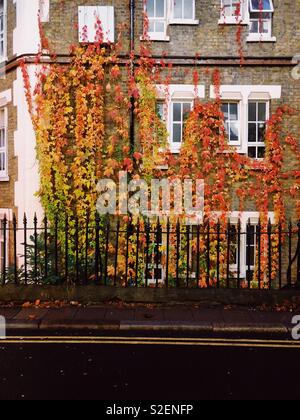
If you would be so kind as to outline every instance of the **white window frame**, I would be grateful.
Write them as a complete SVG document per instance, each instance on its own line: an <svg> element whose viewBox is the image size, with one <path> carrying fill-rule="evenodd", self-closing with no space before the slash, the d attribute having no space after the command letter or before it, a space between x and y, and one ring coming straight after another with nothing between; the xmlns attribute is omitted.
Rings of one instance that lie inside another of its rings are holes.
<svg viewBox="0 0 300 420"><path fill-rule="evenodd" d="M3 181L8 181L8 114L7 107L0 107L0 112L4 112L4 125L2 128L0 125L0 130L4 129L4 146L1 148L0 146L0 153L5 155L4 156L5 162L5 166L4 170L0 170L0 182Z"/></svg>
<svg viewBox="0 0 300 420"><path fill-rule="evenodd" d="M253 5L252 0L249 0L249 34L247 38L247 42L276 42L277 38L272 36L273 24L273 18L274 8L273 1L269 0L271 8L270 9L261 11L261 10L254 9ZM266 33L252 33L250 32L251 28L251 23L254 22L260 22L260 20L261 20L268 23L268 32ZM269 18L268 19L263 17L262 19L255 17L254 17L250 15L254 13L256 14L261 13L261 12L265 14L269 14Z"/></svg>
<svg viewBox="0 0 300 420"><path fill-rule="evenodd" d="M262 147L266 148L266 144L264 140L264 142L249 142L249 124L251 123L260 124L258 123L263 123L267 124L270 118L270 101L266 100L259 100L253 99L248 101L248 115L249 113L249 104L252 103L256 103L256 106L258 103L262 103L266 104L266 120L265 122L261 121L249 121L249 117L247 120L248 129L247 146L247 155L249 155L248 150L249 147L255 147L257 148ZM261 158L253 158L256 160L264 160Z"/></svg>
<svg viewBox="0 0 300 420"><path fill-rule="evenodd" d="M259 101L272 103L270 101L281 99L282 93L282 87L278 85L220 85L220 92L221 100L225 102L232 101L240 101L241 135L241 144L236 147L237 152L243 154L248 154L248 103L251 101ZM210 91L210 99L216 99L216 94L215 87L211 84ZM270 110L269 115L270 117Z"/></svg>
<svg viewBox="0 0 300 420"><path fill-rule="evenodd" d="M182 99L178 98L171 101L170 120L170 140L171 148L172 152L177 153L179 153L183 142L184 130L183 109L184 104L188 104L191 105L191 109L190 113L193 110L194 106L194 100L192 99ZM180 123L181 129L181 142L175 142L173 141L174 135L174 124L179 125ZM176 104L180 104L181 106L181 121L175 121L173 120L174 112L174 105Z"/></svg>
<svg viewBox="0 0 300 420"><path fill-rule="evenodd" d="M3 52L2 56L0 53L0 63L7 61L7 0L3 0L3 33L2 35L0 31L0 37L3 36Z"/></svg>
<svg viewBox="0 0 300 420"><path fill-rule="evenodd" d="M250 19L249 36L255 38L253 37L259 36L261 39L261 37L266 38L268 39L272 37L272 17L267 18L269 19L264 18L260 19L261 18L252 18L250 14ZM258 32L258 33L251 32L251 25L253 22L257 22L259 24L262 22L267 24L268 31L265 33Z"/></svg>
<svg viewBox="0 0 300 420"><path fill-rule="evenodd" d="M157 101L164 101L166 105L166 122L168 134L168 140L171 152L175 154L180 153L182 143L173 143L172 141L173 127L172 123L173 118L172 109L172 103L177 102L189 102L193 103L197 98L201 99L205 98L205 85L199 85L195 87L195 85L180 85L172 84L167 86L165 85L157 85Z"/></svg>
<svg viewBox="0 0 300 420"><path fill-rule="evenodd" d="M2 263L3 259L2 250L2 245L4 241L3 233L3 229L2 223L4 219L5 215L7 220L6 241L6 268L10 267L9 266L9 245L10 237L9 224L12 220L12 210L10 209L0 209L0 222L1 226L0 233L0 276L2 273Z"/></svg>
<svg viewBox="0 0 300 420"><path fill-rule="evenodd" d="M224 11L224 4L223 0L221 0L220 15L219 24L222 25L248 25L249 23L249 13L248 0L241 0L241 15L239 19L236 15L230 16L225 16ZM232 2L234 1L236 0L232 0Z"/></svg>
<svg viewBox="0 0 300 420"><path fill-rule="evenodd" d="M164 31L162 32L151 32L148 30L147 36L150 40L155 41L170 41L170 37L167 36L168 16L168 0L164 0L164 18L148 17L149 23L150 25L150 22L160 22L164 24ZM145 9L145 13L147 13L147 3L144 4ZM156 0L153 0L155 3L156 5Z"/></svg>
<svg viewBox="0 0 300 420"><path fill-rule="evenodd" d="M262 11L259 9L255 9L253 6L253 0L249 0L250 12L253 13L258 13ZM274 11L274 9L273 0L268 0L270 4L271 8L267 10L263 10L264 13L273 13Z"/></svg>
<svg viewBox="0 0 300 420"><path fill-rule="evenodd" d="M196 19L196 0L193 0L193 15L192 19L185 19L183 15L181 18L175 18L174 14L175 12L175 2L178 0L170 0L171 2L171 17L170 24L183 25L197 25L199 24L199 20ZM181 0L183 1L182 6L182 12L184 9L184 2L187 0Z"/></svg>
<svg viewBox="0 0 300 420"><path fill-rule="evenodd" d="M241 146L241 110L242 106L241 105L241 101L235 100L224 100L223 99L222 104L237 104L238 112L238 120L236 120L236 121L238 125L239 134L239 138L238 141L230 141L230 138L229 141L229 145L234 146ZM232 120L228 120L230 126L230 121L234 121ZM226 122L225 120L224 122ZM228 133L227 134L228 136Z"/></svg>

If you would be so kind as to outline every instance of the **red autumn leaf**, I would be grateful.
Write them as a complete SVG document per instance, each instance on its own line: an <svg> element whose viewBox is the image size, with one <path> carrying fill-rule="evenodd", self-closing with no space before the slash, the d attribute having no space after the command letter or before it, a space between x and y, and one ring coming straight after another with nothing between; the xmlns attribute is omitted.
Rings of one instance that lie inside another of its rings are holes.
<svg viewBox="0 0 300 420"><path fill-rule="evenodd" d="M139 152L135 152L133 156L136 160L141 160L143 157L144 156L140 153Z"/></svg>

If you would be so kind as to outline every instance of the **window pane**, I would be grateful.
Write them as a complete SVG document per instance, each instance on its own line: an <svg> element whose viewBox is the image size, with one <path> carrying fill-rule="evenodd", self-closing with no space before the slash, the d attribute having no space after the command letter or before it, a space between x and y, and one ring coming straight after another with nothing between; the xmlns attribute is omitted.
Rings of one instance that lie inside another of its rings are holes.
<svg viewBox="0 0 300 420"><path fill-rule="evenodd" d="M193 7L194 0L185 0L184 3L184 18L186 19L190 19L192 20L194 18ZM179 0L174 0L177 1Z"/></svg>
<svg viewBox="0 0 300 420"><path fill-rule="evenodd" d="M251 158L256 158L256 147L249 147L248 150L248 156Z"/></svg>
<svg viewBox="0 0 300 420"><path fill-rule="evenodd" d="M240 6L241 4L239 0L234 0L236 1L232 1L232 15L237 17L239 15L237 14L240 9L241 11Z"/></svg>
<svg viewBox="0 0 300 420"><path fill-rule="evenodd" d="M260 32L266 34L270 33L269 32L269 21L263 20L261 23L261 25Z"/></svg>
<svg viewBox="0 0 300 420"><path fill-rule="evenodd" d="M231 103L230 106L230 120L233 121L237 121L238 119L238 104Z"/></svg>
<svg viewBox="0 0 300 420"><path fill-rule="evenodd" d="M250 33L257 34L259 33L259 21L257 20L251 20L250 25Z"/></svg>
<svg viewBox="0 0 300 420"><path fill-rule="evenodd" d="M174 18L177 19L182 19L183 15L182 17L182 1L184 0L174 0Z"/></svg>
<svg viewBox="0 0 300 420"><path fill-rule="evenodd" d="M232 14L232 10L231 6L232 4L232 0L223 0L223 11L222 11L225 16L228 17L226 16L231 16Z"/></svg>
<svg viewBox="0 0 300 420"><path fill-rule="evenodd" d="M165 15L165 0L156 0L156 15L155 17L163 18Z"/></svg>
<svg viewBox="0 0 300 420"><path fill-rule="evenodd" d="M251 247L247 246L246 257L246 265L249 266L254 266L255 264L255 249L252 245Z"/></svg>
<svg viewBox="0 0 300 420"><path fill-rule="evenodd" d="M1 151L0 156L0 171L4 171L5 169L5 153L2 153Z"/></svg>
<svg viewBox="0 0 300 420"><path fill-rule="evenodd" d="M258 121L266 121L266 103L259 103L258 106Z"/></svg>
<svg viewBox="0 0 300 420"><path fill-rule="evenodd" d="M248 137L248 141L251 142L256 142L257 140L257 125L252 123L250 123L249 126Z"/></svg>
<svg viewBox="0 0 300 420"><path fill-rule="evenodd" d="M150 21L149 24L149 32L151 33L155 32L155 23L152 21Z"/></svg>
<svg viewBox="0 0 300 420"><path fill-rule="evenodd" d="M153 17L151 18L155 17L154 8L154 4L155 0L147 0L147 11L148 17Z"/></svg>
<svg viewBox="0 0 300 420"><path fill-rule="evenodd" d="M271 0L250 0L251 10L252 11L265 11L263 12L271 11L273 10Z"/></svg>
<svg viewBox="0 0 300 420"><path fill-rule="evenodd" d="M237 264L237 258L238 254L237 245L238 241L237 228L236 226L232 225L230 229L230 245L231 243L230 250L230 264Z"/></svg>
<svg viewBox="0 0 300 420"><path fill-rule="evenodd" d="M230 126L230 141L236 142L239 141L239 130L238 123L231 123Z"/></svg>
<svg viewBox="0 0 300 420"><path fill-rule="evenodd" d="M173 121L176 122L182 122L181 105L180 103L174 103L173 106Z"/></svg>
<svg viewBox="0 0 300 420"><path fill-rule="evenodd" d="M265 141L265 137L266 125L262 123L261 122L258 126L258 140L259 142L263 142Z"/></svg>
<svg viewBox="0 0 300 420"><path fill-rule="evenodd" d="M249 226L248 224L247 229L247 243L248 247L250 245L254 245L255 243L255 227L253 225Z"/></svg>
<svg viewBox="0 0 300 420"><path fill-rule="evenodd" d="M251 102L250 101L248 109L249 107L249 111L248 120L250 122L255 122L257 121L256 104L257 103Z"/></svg>
<svg viewBox="0 0 300 420"><path fill-rule="evenodd" d="M4 148L5 146L5 131L6 130L2 129L0 131L0 148Z"/></svg>
<svg viewBox="0 0 300 420"><path fill-rule="evenodd" d="M156 22L155 25L155 32L158 33L164 33L165 31L165 26L164 22Z"/></svg>
<svg viewBox="0 0 300 420"><path fill-rule="evenodd" d="M225 126L226 133L229 137L229 123L227 122L226 121Z"/></svg>
<svg viewBox="0 0 300 420"><path fill-rule="evenodd" d="M173 124L173 142L176 143L181 143L182 141L181 128L181 124Z"/></svg>
<svg viewBox="0 0 300 420"><path fill-rule="evenodd" d="M265 154L266 150L265 147L259 147L258 150L258 156L256 156L260 159L264 159L265 158Z"/></svg>
<svg viewBox="0 0 300 420"><path fill-rule="evenodd" d="M224 114L225 121L226 120L230 119L229 118L229 110L228 112L229 104L227 103L223 103L222 106L222 111Z"/></svg>
<svg viewBox="0 0 300 420"><path fill-rule="evenodd" d="M159 118L163 121L164 119L164 103L162 102L157 102L156 107L156 112Z"/></svg>
<svg viewBox="0 0 300 420"><path fill-rule="evenodd" d="M188 118L191 111L191 104L189 103L184 103L183 106L183 121L184 121Z"/></svg>

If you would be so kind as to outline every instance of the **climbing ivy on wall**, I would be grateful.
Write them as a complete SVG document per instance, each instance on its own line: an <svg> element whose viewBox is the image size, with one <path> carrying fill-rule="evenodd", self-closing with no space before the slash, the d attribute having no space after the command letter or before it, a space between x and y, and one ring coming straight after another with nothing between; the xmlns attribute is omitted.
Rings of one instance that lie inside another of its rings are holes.
<svg viewBox="0 0 300 420"><path fill-rule="evenodd" d="M234 147L229 146L224 126L220 94L221 77L218 70L205 70L205 75L210 75L215 88L216 100L205 104L197 99L185 125L184 140L179 156L173 156L168 147L168 134L165 126L156 112L157 84L164 84L168 101L168 86L172 80L173 68L167 63L153 59L149 39L142 44L139 59L135 61L134 72L130 68L134 55L133 51L128 68L122 67L119 52L121 48L121 36L115 45L103 46L103 35L100 21L98 21L96 43L71 46L71 64L63 66L59 64L41 65L41 53L37 60L36 86L31 86L29 73L25 62L21 62L27 101L37 138L37 156L40 174L40 189L37 193L51 222L67 214L74 229L74 219L83 224L88 212L94 219L97 197L97 181L102 178L117 179L120 170L127 170L134 179L144 178L149 184L153 177L205 179L205 220L215 227L218 221L226 228L228 213L233 210L233 195L237 195L239 211L243 212L247 198L253 197L264 228L268 225L268 212L274 209L277 223L286 223L285 200L294 200L295 217L300 218L300 173L299 169L300 155L297 139L285 130L285 120L297 112L286 105L277 109L268 122L265 136L266 146L266 158L262 161L256 161L239 154ZM135 151L130 154L129 123L128 115L132 105L133 99L137 123ZM292 153L297 166L285 172L284 159L288 153ZM53 59L55 57L40 25L41 37L41 51L48 49ZM202 74L196 69L192 75L196 91ZM119 275L125 277L126 271L124 255L119 264ZM215 276L213 263L216 250L212 240L211 260L212 264L212 283ZM133 259L136 244L132 243L129 249L129 260ZM273 252L273 270L275 279L277 269L276 252ZM237 36L242 65L243 56L239 32ZM207 283L204 277L198 279L203 288ZM169 272L175 276L175 266L171 264ZM135 274L129 264L128 273L132 278ZM115 250L112 244L109 250L113 254ZM145 28L148 19L145 15ZM203 250L206 244L200 243ZM267 244L261 244L266 250ZM141 236L142 243L146 240Z"/></svg>

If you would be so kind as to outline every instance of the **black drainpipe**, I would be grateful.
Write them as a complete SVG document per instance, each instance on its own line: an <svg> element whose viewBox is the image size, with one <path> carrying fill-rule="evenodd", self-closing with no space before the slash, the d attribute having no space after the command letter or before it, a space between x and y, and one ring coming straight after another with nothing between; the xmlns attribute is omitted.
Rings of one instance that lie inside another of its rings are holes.
<svg viewBox="0 0 300 420"><path fill-rule="evenodd" d="M130 147L131 155L135 154L134 153L135 145L135 114L134 116L135 110L135 99L132 95L131 99L131 103L130 124ZM134 53L135 47L135 0L130 0L130 44L131 52ZM134 57L133 55L131 62L131 77L134 77Z"/></svg>

